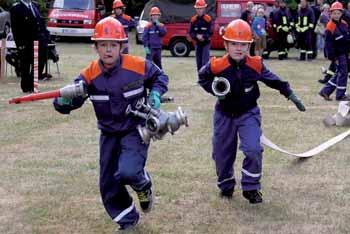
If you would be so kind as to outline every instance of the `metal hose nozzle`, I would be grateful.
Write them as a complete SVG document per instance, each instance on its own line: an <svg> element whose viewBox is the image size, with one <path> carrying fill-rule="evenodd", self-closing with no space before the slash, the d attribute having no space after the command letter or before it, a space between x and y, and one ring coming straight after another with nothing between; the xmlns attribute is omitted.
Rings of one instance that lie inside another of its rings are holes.
<svg viewBox="0 0 350 234"><path fill-rule="evenodd" d="M226 96L230 91L231 88L228 79L227 79L223 77L215 77L214 81L212 83L212 90L215 95L215 96L222 97Z"/></svg>

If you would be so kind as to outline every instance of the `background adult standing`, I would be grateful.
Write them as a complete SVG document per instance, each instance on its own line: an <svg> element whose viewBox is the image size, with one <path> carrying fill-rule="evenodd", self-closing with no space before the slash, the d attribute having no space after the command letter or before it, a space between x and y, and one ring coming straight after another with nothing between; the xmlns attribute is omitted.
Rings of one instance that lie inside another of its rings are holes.
<svg viewBox="0 0 350 234"><path fill-rule="evenodd" d="M37 6L30 0L22 0L13 5L10 10L11 20L11 26L16 46L19 52L20 59L21 87L23 92L34 92L33 75L34 74L33 67L34 62L33 49L33 42L37 40L39 43L39 79L43 79L45 75L42 73L46 62L47 52L47 47L49 39L49 33L46 28L45 22L41 16Z"/></svg>

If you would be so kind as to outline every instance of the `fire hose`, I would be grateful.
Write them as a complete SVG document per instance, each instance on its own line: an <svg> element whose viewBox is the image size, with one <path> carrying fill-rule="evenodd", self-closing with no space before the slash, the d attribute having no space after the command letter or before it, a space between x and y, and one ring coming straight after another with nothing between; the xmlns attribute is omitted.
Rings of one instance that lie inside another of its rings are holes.
<svg viewBox="0 0 350 234"><path fill-rule="evenodd" d="M336 144L343 140L350 135L350 129L338 135L315 147L310 150L307 151L302 153L294 153L288 152L288 151L281 148L274 143L265 136L263 134L260 138L261 143L272 149L289 155L298 157L302 158L311 157L316 155Z"/></svg>
<svg viewBox="0 0 350 234"><path fill-rule="evenodd" d="M267 136L262 135L260 138L261 143L268 147L272 149L289 155L298 157L302 158L311 157L316 155L336 144L343 140L348 136L350 135L350 128L349 130L338 135L315 147L305 152L301 153L292 153L278 146L266 137ZM212 90L215 95L219 97L223 97L229 93L230 91L230 84L228 80L226 78L222 77L216 77L213 82L212 85Z"/></svg>

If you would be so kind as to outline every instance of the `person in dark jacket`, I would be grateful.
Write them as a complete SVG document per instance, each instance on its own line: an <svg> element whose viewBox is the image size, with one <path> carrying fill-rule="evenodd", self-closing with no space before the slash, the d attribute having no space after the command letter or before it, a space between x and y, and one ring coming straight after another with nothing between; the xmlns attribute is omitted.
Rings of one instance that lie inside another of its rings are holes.
<svg viewBox="0 0 350 234"><path fill-rule="evenodd" d="M300 111L305 111L305 107L293 92L288 83L282 80L270 71L263 63L261 57L257 56L253 57L249 56L249 47L253 39L251 29L248 23L240 19L231 22L227 27L224 33L223 37L227 54L220 58L212 58L199 72L199 79L198 83L209 93L218 97L215 107L214 117L213 136L212 140L213 148L212 156L216 164L217 182L222 197L231 198L233 194L236 181L233 167L236 157L238 138L240 139L240 148L245 156L242 167L242 171L241 187L243 191L243 197L247 199L251 203L262 203L262 198L260 181L262 173L262 155L263 149L261 145L260 138L262 134L261 127L261 120L260 111L256 101L260 95L258 84L259 80L274 89L279 90L282 95L294 102L297 107ZM225 85L228 89L215 89L215 83L218 78L226 80L230 85Z"/></svg>
<svg viewBox="0 0 350 234"><path fill-rule="evenodd" d="M154 62L158 67L162 69L161 59L162 43L162 39L166 34L166 30L165 25L161 23L160 24L159 19L161 15L160 9L157 7L152 7L150 11L150 14L151 20L145 28L143 34L143 43L146 56L146 60L147 59Z"/></svg>
<svg viewBox="0 0 350 234"><path fill-rule="evenodd" d="M196 10L197 14L191 18L189 33L191 37L195 42L196 58L197 70L200 70L201 67L209 61L210 55L210 42L212 34L213 34L212 29L212 18L207 14L205 14L205 10L207 6L205 0L196 0L194 7Z"/></svg>
<svg viewBox="0 0 350 234"><path fill-rule="evenodd" d="M321 90L318 94L328 101L331 101L330 95L336 90L336 101L350 101L350 97L346 95L348 68L349 61L348 60L350 38L350 34L348 26L346 22L341 19L343 12L343 5L339 2L334 2L331 6L331 16L330 14L331 19L328 23L326 27L325 38L325 52L328 59L334 62L337 66L336 75L331 78Z"/></svg>
<svg viewBox="0 0 350 234"><path fill-rule="evenodd" d="M242 12L241 19L245 21L250 25L252 25L253 20L254 16L253 9L254 7L254 3L252 1L248 1L247 4L247 8Z"/></svg>
<svg viewBox="0 0 350 234"><path fill-rule="evenodd" d="M114 17L107 17L97 23L93 38L99 59L94 61L82 71L74 83L83 83L87 94L93 105L101 133L100 138L100 190L104 207L114 222L120 225L120 229L130 229L138 223L140 216L126 187L128 185L137 193L142 211L147 213L152 209L153 195L151 178L145 168L149 145L143 143L137 129L138 125L144 122L142 118L126 113L127 107L134 104L142 98L146 98L147 90L150 90L149 103L157 110L160 106L160 96L167 91L168 77L156 66L151 62L142 58L125 54L120 54L121 44L126 42L127 38L122 25ZM68 114L73 110L82 106L86 98L78 97L71 99L61 97L54 99L54 106L57 111L63 114Z"/></svg>
<svg viewBox="0 0 350 234"><path fill-rule="evenodd" d="M287 37L290 32L291 32L293 25L294 27L294 21L293 23L291 15L286 5L285 0L279 0L279 8L275 13L274 11L272 22L273 22L273 26L275 29L277 33L277 42L276 42L278 50L278 56L279 60L287 59L288 55L288 46Z"/></svg>
<svg viewBox="0 0 350 234"><path fill-rule="evenodd" d="M324 5L324 0L317 0L316 3L317 4L312 5L311 8L314 14L315 20L315 26L311 34L312 38L312 47L313 53L312 58L314 59L317 57L319 48L318 49L317 42L317 34L314 30L319 19L322 11L323 3Z"/></svg>
<svg viewBox="0 0 350 234"><path fill-rule="evenodd" d="M47 74L43 74L44 67L47 59L47 48L49 40L49 34L44 20L41 16L37 6L30 0L22 0L13 5L10 10L12 32L16 46L19 52L20 61L21 88L23 92L34 92L34 58L33 45L34 41L39 41L39 79L44 79Z"/></svg>
<svg viewBox="0 0 350 234"><path fill-rule="evenodd" d="M254 11L253 13L254 3L252 1L248 1L247 3L247 7L246 8L242 13L240 18L245 21L250 25L252 26L254 17ZM254 56L255 54L256 56L255 42L254 40L250 48L250 55Z"/></svg>
<svg viewBox="0 0 350 234"><path fill-rule="evenodd" d="M128 38L128 36L129 30L130 32L132 28L135 27L135 21L128 15L124 13L124 9L125 7L122 1L120 0L114 0L113 5L114 16L123 26L126 34ZM129 53L129 43L123 43L122 53L127 54Z"/></svg>
<svg viewBox="0 0 350 234"><path fill-rule="evenodd" d="M300 50L300 60L305 60L307 55L307 60L311 60L313 59L312 38L315 22L315 18L313 10L308 6L308 4L307 0L301 0L300 2L300 6L301 6L298 12L298 15L297 22L295 25L296 31L298 34L297 39L298 37L298 43Z"/></svg>

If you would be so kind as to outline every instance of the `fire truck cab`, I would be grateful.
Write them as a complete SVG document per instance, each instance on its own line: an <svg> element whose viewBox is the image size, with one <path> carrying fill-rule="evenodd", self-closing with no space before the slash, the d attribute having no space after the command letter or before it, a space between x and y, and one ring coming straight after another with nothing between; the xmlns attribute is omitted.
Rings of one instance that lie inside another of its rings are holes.
<svg viewBox="0 0 350 234"><path fill-rule="evenodd" d="M91 37L93 34L95 25L102 17L105 13L105 9L104 0L54 0L49 10L48 19L49 17L48 25L48 29L52 35L56 36L79 37Z"/></svg>

